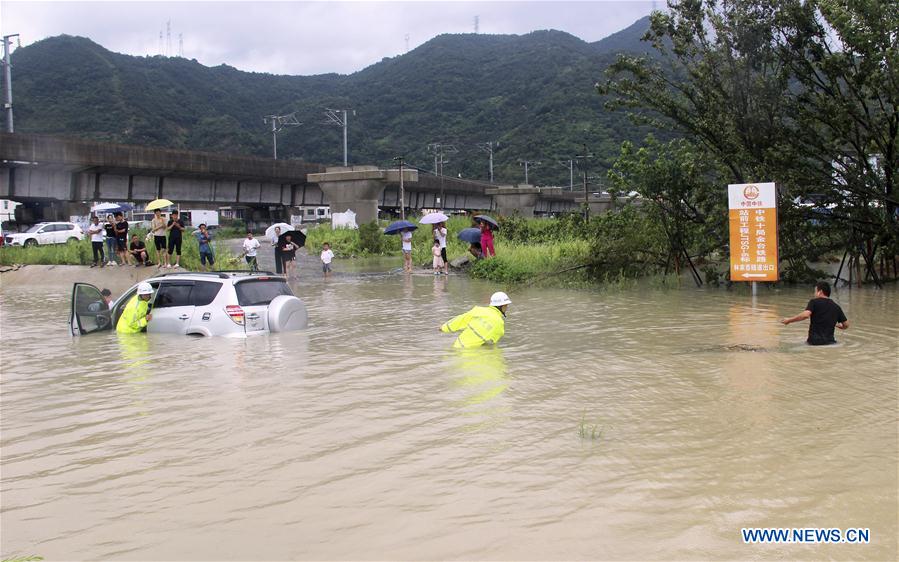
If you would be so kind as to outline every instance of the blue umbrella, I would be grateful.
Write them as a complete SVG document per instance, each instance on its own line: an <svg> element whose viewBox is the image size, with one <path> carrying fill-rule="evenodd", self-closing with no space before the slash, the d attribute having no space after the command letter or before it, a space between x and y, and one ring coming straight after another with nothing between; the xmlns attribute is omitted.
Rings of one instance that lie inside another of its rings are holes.
<svg viewBox="0 0 899 562"><path fill-rule="evenodd" d="M470 243L480 243L481 237L481 230L477 228L466 228L459 232L457 236L459 240Z"/></svg>
<svg viewBox="0 0 899 562"><path fill-rule="evenodd" d="M384 234L388 235L397 234L406 229L414 230L418 228L415 224L405 220L401 220L393 223L384 229Z"/></svg>

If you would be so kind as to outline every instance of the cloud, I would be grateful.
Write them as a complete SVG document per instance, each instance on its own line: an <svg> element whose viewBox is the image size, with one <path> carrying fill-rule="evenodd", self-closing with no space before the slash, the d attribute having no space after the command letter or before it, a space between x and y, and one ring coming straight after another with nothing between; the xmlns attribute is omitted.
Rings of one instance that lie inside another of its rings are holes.
<svg viewBox="0 0 899 562"><path fill-rule="evenodd" d="M179 54L179 36L183 38L183 55L210 66L226 64L243 70L284 74L352 73L378 61L405 52L407 35L411 49L442 33L473 33L474 19L478 15L480 33L522 34L541 29L558 29L592 42L619 30L648 14L654 3L649 1L502 2L45 2L12 2L0 0L0 21L3 34L20 33L23 45L60 34L85 36L111 50L134 55ZM166 22L171 22L170 34L166 34Z"/></svg>

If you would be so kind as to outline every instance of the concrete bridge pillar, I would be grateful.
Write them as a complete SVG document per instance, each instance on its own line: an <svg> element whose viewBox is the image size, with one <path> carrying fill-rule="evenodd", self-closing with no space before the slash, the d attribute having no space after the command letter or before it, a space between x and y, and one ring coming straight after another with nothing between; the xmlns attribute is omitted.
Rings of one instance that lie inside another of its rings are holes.
<svg viewBox="0 0 899 562"><path fill-rule="evenodd" d="M386 182L399 182L399 170L382 170L375 166L353 166L351 167L328 167L324 173L307 174L307 182L318 184L328 201L332 213L342 213L349 209L356 213L356 224L361 225L378 219L378 204ZM418 170L403 170L403 182L418 182Z"/></svg>
<svg viewBox="0 0 899 562"><path fill-rule="evenodd" d="M533 217L540 189L532 185L522 184L516 187L512 186L503 186L486 189L486 194L493 197L496 207L497 214L502 215L510 215L517 214L523 217Z"/></svg>

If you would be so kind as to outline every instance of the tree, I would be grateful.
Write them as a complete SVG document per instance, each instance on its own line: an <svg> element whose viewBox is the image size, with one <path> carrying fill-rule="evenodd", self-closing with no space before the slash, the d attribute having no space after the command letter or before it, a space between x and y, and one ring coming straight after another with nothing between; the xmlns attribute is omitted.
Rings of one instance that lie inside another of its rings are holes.
<svg viewBox="0 0 899 562"><path fill-rule="evenodd" d="M855 234L850 247L861 241L871 276L878 280L873 267L877 247L890 262L896 255L896 184L899 80L897 76L897 37L899 8L894 3L859 0L732 0L684 0L669 2L670 13L654 12L646 38L660 54L657 58L624 56L610 68L599 92L610 95L609 108L638 108L654 110L651 123L680 131L728 170L727 183L774 180L781 186L779 205L783 235L780 254L795 266L823 249L828 237L815 237L810 218L826 218L830 229ZM827 207L829 216L819 214Z"/></svg>

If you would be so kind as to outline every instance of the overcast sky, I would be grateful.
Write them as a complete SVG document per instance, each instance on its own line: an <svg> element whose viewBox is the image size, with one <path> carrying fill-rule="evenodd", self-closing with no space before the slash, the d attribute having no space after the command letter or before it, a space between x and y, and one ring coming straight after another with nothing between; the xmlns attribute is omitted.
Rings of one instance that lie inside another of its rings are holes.
<svg viewBox="0 0 899 562"><path fill-rule="evenodd" d="M351 73L388 57L404 53L407 45L411 49L442 33L473 33L477 15L481 34L522 34L541 29L559 29L591 42L624 28L652 10L654 2L646 0L621 1L525 2L514 1L322 2L291 1L279 2L234 2L222 1L196 2L49 2L0 0L0 29L3 35L20 33L22 46L59 34L85 36L115 52L139 55L165 54L167 21L171 21L171 55L179 54L179 37L183 37L183 55L210 67L224 63L242 70L281 74L306 75L332 72Z"/></svg>

